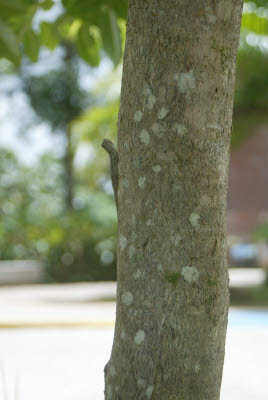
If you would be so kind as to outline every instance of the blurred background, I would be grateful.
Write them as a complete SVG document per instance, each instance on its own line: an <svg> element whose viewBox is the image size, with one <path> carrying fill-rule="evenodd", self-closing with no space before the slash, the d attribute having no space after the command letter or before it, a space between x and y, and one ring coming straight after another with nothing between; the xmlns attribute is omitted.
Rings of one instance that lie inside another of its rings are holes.
<svg viewBox="0 0 268 400"><path fill-rule="evenodd" d="M116 241L117 217L110 177L108 156L100 146L104 137L116 141L122 62L126 26L127 0L8 0L0 0L0 286L0 400L103 400L103 367L108 360L112 342L115 313L116 277ZM265 386L268 324L268 210L268 2L260 0L244 3L237 68L232 135L227 217L231 302L222 395L222 400L245 399L268 400L268 390ZM229 55L222 53L222 62Z"/></svg>

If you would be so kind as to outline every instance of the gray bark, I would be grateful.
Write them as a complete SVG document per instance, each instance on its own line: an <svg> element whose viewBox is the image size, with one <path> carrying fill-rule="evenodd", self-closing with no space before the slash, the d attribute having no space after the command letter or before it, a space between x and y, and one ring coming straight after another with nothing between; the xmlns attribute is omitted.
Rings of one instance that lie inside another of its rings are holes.
<svg viewBox="0 0 268 400"><path fill-rule="evenodd" d="M130 0L124 61L118 136L119 168L118 212L119 223L117 312L114 342L110 360L105 369L105 400L218 400L220 395L229 299L225 231L226 196L235 68L242 8L242 0Z"/></svg>

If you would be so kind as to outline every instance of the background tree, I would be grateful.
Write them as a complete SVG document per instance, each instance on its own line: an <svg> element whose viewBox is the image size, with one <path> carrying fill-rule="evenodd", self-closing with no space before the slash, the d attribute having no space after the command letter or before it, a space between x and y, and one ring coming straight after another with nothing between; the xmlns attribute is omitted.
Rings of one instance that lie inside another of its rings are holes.
<svg viewBox="0 0 268 400"><path fill-rule="evenodd" d="M186 1L149 1L133 0L129 2L128 25L124 63L118 133L119 170L118 211L119 228L117 309L114 342L110 360L105 369L106 384L105 399L219 399L224 353L229 298L225 235L225 222L227 179L235 68L243 1L205 2L201 0L190 3Z"/></svg>
<svg viewBox="0 0 268 400"><path fill-rule="evenodd" d="M66 210L70 212L73 208L74 173L73 168L74 150L74 140L72 140L72 133L71 124L72 120L78 117L90 102L90 95L80 88L78 81L78 73L77 58L71 45L67 43L64 47L65 54L64 59L60 67L51 71L44 75L34 76L29 75L24 78L24 87L27 94L29 95L32 106L41 120L50 122L53 132L63 134L65 138L65 148L63 156L64 174L65 200Z"/></svg>

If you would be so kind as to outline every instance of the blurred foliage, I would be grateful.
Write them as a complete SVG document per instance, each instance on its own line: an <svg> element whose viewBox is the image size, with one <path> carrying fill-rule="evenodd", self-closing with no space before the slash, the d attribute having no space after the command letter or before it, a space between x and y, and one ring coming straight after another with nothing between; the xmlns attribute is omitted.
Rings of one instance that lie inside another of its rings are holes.
<svg viewBox="0 0 268 400"><path fill-rule="evenodd" d="M127 9L127 0L92 0L90 3L86 0L43 0L39 1L33 0L0 0L0 58L5 58L18 66L21 61L22 53L26 54L32 62L37 62L40 46L45 46L53 51L64 39L75 43L79 55L88 63L93 66L98 66L100 59L100 53L103 49L113 62L115 66L120 62L122 55L122 39L118 19L126 19ZM53 11L54 7L61 8L61 14L52 22L42 21L37 29L34 22L36 16Z"/></svg>
<svg viewBox="0 0 268 400"><path fill-rule="evenodd" d="M259 126L268 124L268 76L267 72L268 68L268 5L267 1L256 0L254 1L246 1L244 5L244 12L242 18L240 43L237 60L236 84L234 100L234 104L233 127L231 139L231 144L233 148L239 146L248 135L255 133Z"/></svg>
<svg viewBox="0 0 268 400"><path fill-rule="evenodd" d="M41 45L53 50L60 45L72 52L70 63L65 61L59 68L38 76L25 77L25 89L39 118L50 122L52 129L67 132L67 125L71 133L72 159L79 155L79 150L87 147L90 155L84 165L75 168L75 181L73 185L73 209L65 211L64 164L61 160L48 156L43 156L34 168L25 167L19 163L11 152L0 150L0 259L29 258L42 259L46 266L48 281L105 280L116 279L116 211L110 182L109 161L106 152L100 147L103 137L116 141L119 96L107 96L110 86L119 85L119 77L102 84L94 95L90 96L82 90L78 82L77 58L72 49L76 49L78 55L93 67L98 66L104 52L116 65L120 62L125 38L125 23L128 0L64 0L60 1L0 0L0 55L18 65L24 53L32 62L37 61ZM247 3L242 21L242 35L238 57L232 140L232 146L236 146L261 123L267 123L268 93L267 89L268 81L267 69L268 59L264 46L250 45L259 41L254 37L263 38L267 33L267 2L257 1ZM41 11L44 15L56 5L61 3L64 7L52 23L43 20L38 24L33 24L33 20ZM266 227L261 227L257 235L268 235Z"/></svg>
<svg viewBox="0 0 268 400"><path fill-rule="evenodd" d="M30 75L24 77L24 89L29 97L32 107L41 120L48 121L51 125L52 129L58 128L63 129L75 118L90 104L90 95L84 90L82 90L78 82L78 78L77 63L73 60L69 60L62 63L62 65L56 69L49 71L48 73L36 76Z"/></svg>
<svg viewBox="0 0 268 400"><path fill-rule="evenodd" d="M268 223L263 223L257 228L253 234L253 238L257 241L259 241L266 240L264 241L268 242Z"/></svg>
<svg viewBox="0 0 268 400"><path fill-rule="evenodd" d="M90 191L85 186L77 188L75 195L75 209L73 213L65 214L61 182L62 166L57 159L47 156L42 157L39 164L33 168L25 167L19 163L11 152L1 149L0 154L0 208L1 212L0 233L0 259L22 259L35 258L43 260L46 266L48 280L64 281L91 280L108 280L116 278L116 212L113 198L99 191Z"/></svg>
<svg viewBox="0 0 268 400"><path fill-rule="evenodd" d="M259 110L266 112L268 111L268 89L268 52L264 53L253 47L247 46L239 50L237 61L237 70L236 87L234 103L235 111L238 112L246 112Z"/></svg>

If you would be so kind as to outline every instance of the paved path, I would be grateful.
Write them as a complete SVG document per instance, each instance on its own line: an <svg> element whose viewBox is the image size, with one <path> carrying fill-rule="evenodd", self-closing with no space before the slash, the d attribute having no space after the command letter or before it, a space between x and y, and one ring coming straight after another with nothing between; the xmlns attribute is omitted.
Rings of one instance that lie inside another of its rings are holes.
<svg viewBox="0 0 268 400"><path fill-rule="evenodd" d="M0 326L8 329L0 329L0 400L103 400L103 368L109 357L112 343L115 314L115 302L100 302L104 298L110 298L115 296L116 287L114 283L80 283L64 285L44 285L9 287L0 287ZM268 400L267 371L268 348L267 344L268 330L268 311L250 311L235 309L230 310L225 365L221 400ZM247 275L247 283L261 284L263 277L259 270L245 271L246 275L240 270L231 275L231 285L245 285ZM9 329L24 326L28 329ZM14 389L17 393L15 397Z"/></svg>
<svg viewBox="0 0 268 400"><path fill-rule="evenodd" d="M112 344L113 328L66 328L64 329L8 329L0 330L0 400L103 400L103 368L109 357ZM250 319L241 324L235 322L241 319L240 310L231 311L231 321L227 336L226 355L223 380L221 400L268 400L267 371L268 348L267 344L268 330L268 324L251 324ZM9 396L5 398L3 392L3 380L6 384ZM16 387L17 397L13 396ZM268 323L268 313L266 318Z"/></svg>

